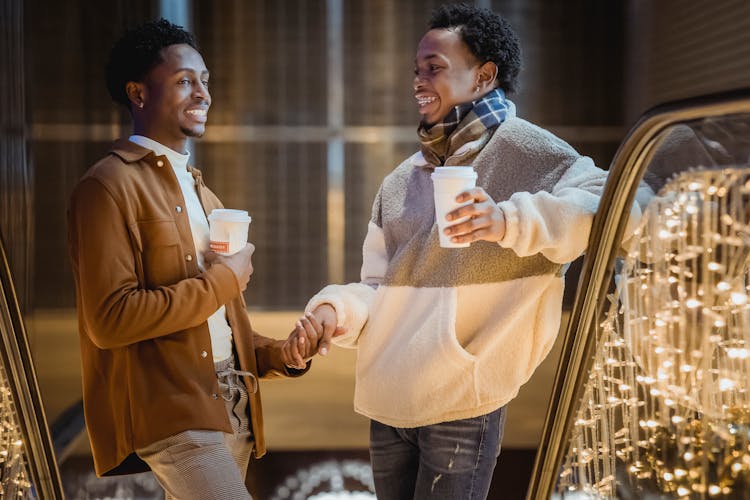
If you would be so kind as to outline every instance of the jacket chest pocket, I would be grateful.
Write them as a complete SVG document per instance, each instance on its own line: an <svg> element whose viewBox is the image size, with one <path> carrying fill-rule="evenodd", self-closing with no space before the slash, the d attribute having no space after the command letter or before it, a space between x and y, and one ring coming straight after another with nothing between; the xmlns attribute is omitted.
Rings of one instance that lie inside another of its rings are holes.
<svg viewBox="0 0 750 500"><path fill-rule="evenodd" d="M179 232L173 220L149 220L137 222L136 235L136 240L141 253L141 260L143 272L144 287L148 289L171 285L179 281L185 277L185 265L184 265Z"/></svg>

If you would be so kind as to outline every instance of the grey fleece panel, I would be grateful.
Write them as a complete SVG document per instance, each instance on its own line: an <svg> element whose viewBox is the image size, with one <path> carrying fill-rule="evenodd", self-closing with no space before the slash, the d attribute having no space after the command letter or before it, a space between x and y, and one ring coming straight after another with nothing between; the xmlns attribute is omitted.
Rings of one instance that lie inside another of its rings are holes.
<svg viewBox="0 0 750 500"><path fill-rule="evenodd" d="M513 251L488 242L475 242L469 248L447 249L439 247L431 177L433 166L417 167L407 160L385 178L373 210L373 222L383 228L389 261L389 265L383 284L392 286L445 287L508 281L525 277L560 273L562 266L550 261L540 254L520 258ZM471 164L478 173L477 185L482 186L496 202L507 200L516 192L550 192L566 171L580 156L572 147L550 133L519 118L511 118L498 127L492 138Z"/></svg>

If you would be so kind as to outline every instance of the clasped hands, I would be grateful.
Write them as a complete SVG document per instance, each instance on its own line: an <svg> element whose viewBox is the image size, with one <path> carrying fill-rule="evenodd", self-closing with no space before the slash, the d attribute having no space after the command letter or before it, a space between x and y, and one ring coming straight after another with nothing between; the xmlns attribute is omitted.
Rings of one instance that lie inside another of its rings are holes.
<svg viewBox="0 0 750 500"><path fill-rule="evenodd" d="M285 342L282 347L282 359L289 368L304 369L308 360L317 353L326 356L330 348L332 338L341 335L346 332L346 328L337 326L337 318L335 310L330 304L322 304L311 312L306 313L296 322L295 327Z"/></svg>

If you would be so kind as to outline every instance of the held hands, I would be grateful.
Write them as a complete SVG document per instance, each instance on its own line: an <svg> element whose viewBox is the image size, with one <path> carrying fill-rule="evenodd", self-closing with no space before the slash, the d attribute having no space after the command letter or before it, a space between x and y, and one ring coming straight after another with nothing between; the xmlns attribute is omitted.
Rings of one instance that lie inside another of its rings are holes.
<svg viewBox="0 0 750 500"><path fill-rule="evenodd" d="M322 304L311 313L307 313L297 321L295 327L282 347L282 357L287 366L299 369L304 369L307 361L317 352L324 356L328 353L332 338L346 332L346 328L338 327L335 309L330 304Z"/></svg>
<svg viewBox="0 0 750 500"><path fill-rule="evenodd" d="M506 224L504 214L492 198L480 186L459 194L456 198L457 203L474 202L449 212L445 217L449 222L464 217L469 217L468 220L446 227L444 232L451 237L451 241L458 243L469 243L479 240L494 242L500 241L505 234Z"/></svg>
<svg viewBox="0 0 750 500"><path fill-rule="evenodd" d="M218 263L222 263L232 270L236 277L241 291L245 290L253 272L252 257L255 247L252 243L247 243L245 247L232 255L227 256L217 254L211 251L207 252L204 257L207 264L212 265Z"/></svg>

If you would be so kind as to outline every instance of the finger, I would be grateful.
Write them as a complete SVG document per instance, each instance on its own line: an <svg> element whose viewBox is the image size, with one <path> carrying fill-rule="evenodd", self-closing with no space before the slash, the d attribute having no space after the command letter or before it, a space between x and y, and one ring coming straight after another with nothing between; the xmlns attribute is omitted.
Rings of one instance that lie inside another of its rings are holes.
<svg viewBox="0 0 750 500"><path fill-rule="evenodd" d="M456 220L462 218L468 217L472 217L476 215L478 211L476 204L472 203L455 209L447 213L445 217L448 221Z"/></svg>
<svg viewBox="0 0 750 500"><path fill-rule="evenodd" d="M336 329L335 326L329 329L327 326L324 329L323 335L318 345L318 351L320 355L325 356L328 354L331 344L331 340Z"/></svg>
<svg viewBox="0 0 750 500"><path fill-rule="evenodd" d="M326 355L330 348L331 343L331 339L336 336L336 332L338 328L335 321L324 322L323 327L322 339L320 340L318 352L322 355Z"/></svg>
<svg viewBox="0 0 750 500"><path fill-rule="evenodd" d="M292 366L298 369L303 369L306 364L304 360L305 352L301 351L297 343L290 343L290 352L292 360Z"/></svg>
<svg viewBox="0 0 750 500"><path fill-rule="evenodd" d="M299 340L298 342L291 342L291 353L294 360L294 364L298 367L304 367L305 363L303 353L301 353L299 348L300 346ZM299 321L298 321L296 325L297 337L304 336L304 329Z"/></svg>
<svg viewBox="0 0 750 500"><path fill-rule="evenodd" d="M483 229L478 229L468 234L452 237L451 240L456 243L471 243L478 240L487 239L491 239L492 235L492 231L488 228L481 228Z"/></svg>
<svg viewBox="0 0 750 500"><path fill-rule="evenodd" d="M315 330L318 336L322 335L324 331L324 326L320 322L315 315L310 312L306 312L304 316L308 319Z"/></svg>
<svg viewBox="0 0 750 500"><path fill-rule="evenodd" d="M489 197L482 187L476 187L469 190L463 192L456 196L456 202L461 203L466 202L472 200L476 202L482 202L486 201Z"/></svg>
<svg viewBox="0 0 750 500"><path fill-rule="evenodd" d="M290 359L288 355L288 342L285 342L282 346L281 350L282 352L282 359L285 364L289 364Z"/></svg>
<svg viewBox="0 0 750 500"><path fill-rule="evenodd" d="M492 239L492 220L488 217L481 217L457 225L450 231L451 241L458 243L468 243L481 239Z"/></svg>
<svg viewBox="0 0 750 500"><path fill-rule="evenodd" d="M333 337L337 337L342 335L346 333L348 330L348 328L341 326L336 328L333 334Z"/></svg>
<svg viewBox="0 0 750 500"><path fill-rule="evenodd" d="M307 338L310 344L316 344L318 339L318 333L314 327L311 322L307 317L303 317L300 321L304 327Z"/></svg>
<svg viewBox="0 0 750 500"><path fill-rule="evenodd" d="M475 231L489 226L491 222L488 217L482 216L452 225L444 229L444 233L451 236L461 236L473 233Z"/></svg>
<svg viewBox="0 0 750 500"><path fill-rule="evenodd" d="M475 218L484 215L492 214L494 203L487 201L468 204L458 208L446 214L446 218L448 221L466 217Z"/></svg>
<svg viewBox="0 0 750 500"><path fill-rule="evenodd" d="M296 366L296 362L293 358L291 351L291 343L287 341L282 347L282 359L285 365Z"/></svg>

